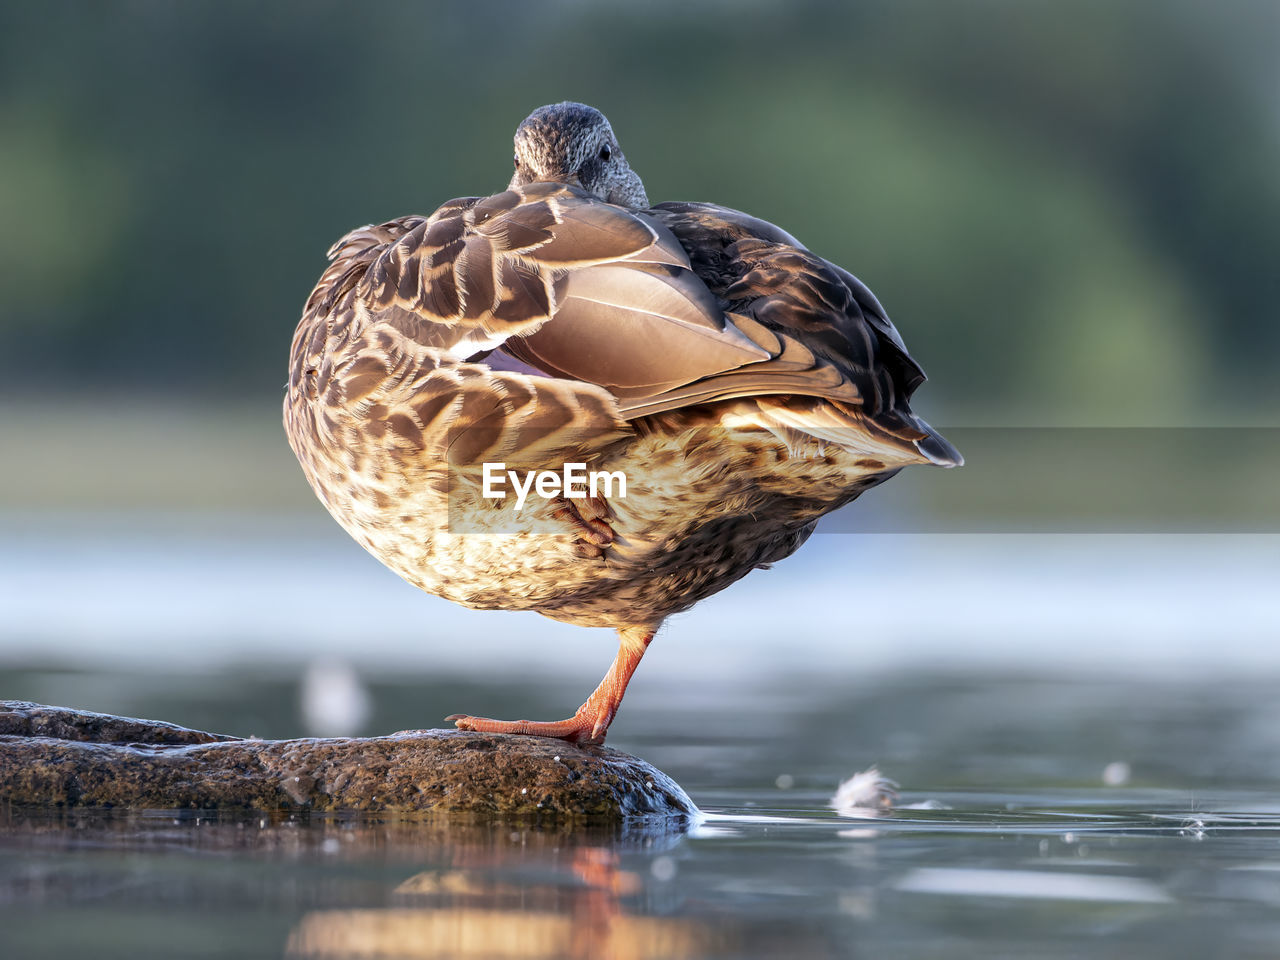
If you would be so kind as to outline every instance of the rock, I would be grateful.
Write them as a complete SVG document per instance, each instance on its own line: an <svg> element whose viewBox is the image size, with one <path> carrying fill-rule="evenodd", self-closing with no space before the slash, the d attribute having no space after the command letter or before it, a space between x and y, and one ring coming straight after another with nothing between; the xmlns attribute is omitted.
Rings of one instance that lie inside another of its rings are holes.
<svg viewBox="0 0 1280 960"><path fill-rule="evenodd" d="M234 737L198 731L159 721L140 720L24 702L0 700L0 736L45 738L103 743L196 744L236 740Z"/></svg>
<svg viewBox="0 0 1280 960"><path fill-rule="evenodd" d="M489 817L616 822L635 817L689 818L697 809L679 785L647 762L606 747L583 747L543 738L490 735L452 730L411 731L383 737L268 741L215 735L163 723L82 712L17 701L0 701L0 802L19 807L237 810L271 812L358 812L401 815L466 814Z"/></svg>

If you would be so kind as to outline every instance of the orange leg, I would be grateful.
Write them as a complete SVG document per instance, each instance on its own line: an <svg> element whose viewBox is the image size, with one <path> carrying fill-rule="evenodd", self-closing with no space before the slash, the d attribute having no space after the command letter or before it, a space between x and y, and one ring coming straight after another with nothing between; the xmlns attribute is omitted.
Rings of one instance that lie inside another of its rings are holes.
<svg viewBox="0 0 1280 960"><path fill-rule="evenodd" d="M603 744L609 726L616 714L630 679L653 637L654 629L648 626L641 628L625 628L619 630L620 643L618 653L601 683L571 718L555 722L517 721L504 721L458 714L447 717L459 729L485 733L519 734L561 739L583 744Z"/></svg>

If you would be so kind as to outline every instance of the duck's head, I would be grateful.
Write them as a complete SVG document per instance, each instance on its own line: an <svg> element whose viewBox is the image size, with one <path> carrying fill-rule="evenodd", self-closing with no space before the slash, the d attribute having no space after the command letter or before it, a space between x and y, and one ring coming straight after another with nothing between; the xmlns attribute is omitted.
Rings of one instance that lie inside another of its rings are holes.
<svg viewBox="0 0 1280 960"><path fill-rule="evenodd" d="M649 203L641 180L628 164L606 117L596 109L581 103L565 102L538 108L521 123L515 134L515 171L509 186L514 187L538 181L553 181L574 184L606 202L634 208L647 208Z"/></svg>

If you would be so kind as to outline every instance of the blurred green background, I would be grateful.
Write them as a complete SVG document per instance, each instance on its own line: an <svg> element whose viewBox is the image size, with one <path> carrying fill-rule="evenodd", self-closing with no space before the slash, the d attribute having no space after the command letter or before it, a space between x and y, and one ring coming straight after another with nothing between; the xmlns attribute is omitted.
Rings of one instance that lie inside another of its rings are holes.
<svg viewBox="0 0 1280 960"><path fill-rule="evenodd" d="M418 4L175 2L6 4L0 18L0 373L10 418L88 399L96 411L119 400L276 413L291 332L329 244L349 228L502 188L509 174L510 134L532 107L565 98L588 101L607 112L653 199L708 199L771 219L872 285L932 377L921 404L942 423L1178 424L1270 419L1277 406L1280 221L1280 7L1270 0L1107 2L885 0L870 3Z"/></svg>

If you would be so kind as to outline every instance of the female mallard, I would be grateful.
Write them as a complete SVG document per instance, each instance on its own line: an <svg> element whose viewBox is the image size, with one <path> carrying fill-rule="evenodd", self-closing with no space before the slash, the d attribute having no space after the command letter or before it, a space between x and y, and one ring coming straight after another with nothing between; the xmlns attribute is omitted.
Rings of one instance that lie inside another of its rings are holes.
<svg viewBox="0 0 1280 960"><path fill-rule="evenodd" d="M662 620L798 549L822 517L912 463L958 465L961 455L907 406L910 394L925 378L875 297L853 275L813 254L785 231L741 212L701 202L650 205L606 118L592 107L568 102L539 108L515 132L515 171L507 190L489 197L451 200L428 217L411 216L352 231L329 251L331 264L310 296L294 338L284 418L289 440L314 490L343 528L409 583L469 607L532 610L569 623L616 628L621 647L603 682L570 719L550 723L451 716L461 729L602 743L629 680Z"/></svg>

